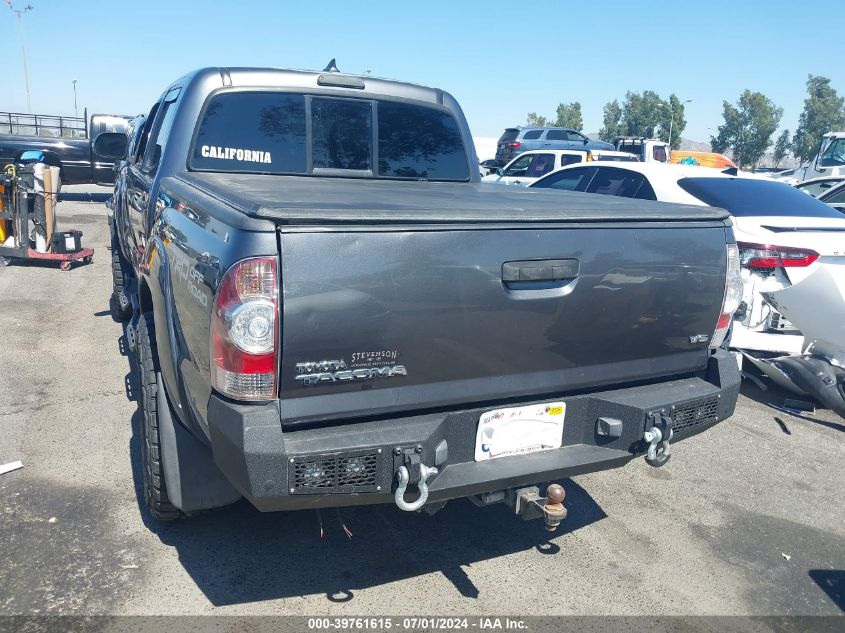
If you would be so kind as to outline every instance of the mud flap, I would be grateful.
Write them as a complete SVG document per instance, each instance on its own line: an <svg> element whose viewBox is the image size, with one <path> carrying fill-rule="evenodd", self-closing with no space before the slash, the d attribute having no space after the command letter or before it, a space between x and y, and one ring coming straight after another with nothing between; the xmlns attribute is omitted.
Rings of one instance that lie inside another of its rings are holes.
<svg viewBox="0 0 845 633"><path fill-rule="evenodd" d="M172 504L186 513L229 505L240 499L241 495L225 477L214 463L211 450L192 435L180 424L173 421L160 372L157 377L158 393L158 418L163 467L167 492Z"/></svg>

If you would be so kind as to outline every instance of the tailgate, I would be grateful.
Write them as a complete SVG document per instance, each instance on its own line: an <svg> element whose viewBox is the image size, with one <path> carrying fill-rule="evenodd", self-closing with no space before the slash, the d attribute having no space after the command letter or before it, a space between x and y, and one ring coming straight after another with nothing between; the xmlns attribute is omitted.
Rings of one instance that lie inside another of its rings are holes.
<svg viewBox="0 0 845 633"><path fill-rule="evenodd" d="M690 343L691 335L712 335L722 301L725 275L725 228L720 223L688 225L639 223L628 226L576 225L553 228L491 228L475 230L351 229L285 230L280 233L282 271L281 406L283 423L341 419L574 391L701 370L708 360L708 343Z"/></svg>

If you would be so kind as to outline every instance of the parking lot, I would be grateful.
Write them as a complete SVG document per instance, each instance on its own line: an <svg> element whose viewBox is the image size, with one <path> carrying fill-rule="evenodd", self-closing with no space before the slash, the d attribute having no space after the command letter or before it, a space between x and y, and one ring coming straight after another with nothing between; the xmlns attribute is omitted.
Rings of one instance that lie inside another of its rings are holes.
<svg viewBox="0 0 845 633"><path fill-rule="evenodd" d="M245 502L178 523L156 525L141 502L134 376L120 325L111 319L108 302L111 283L104 187L67 187L60 208L62 227L84 230L83 244L97 249L93 263L63 273L53 266L13 265L0 271L0 464L21 459L25 468L0 477L0 613L5 614L541 614L839 614L845 607L845 513L842 502L844 421L827 410L797 418L768 406L782 403L785 394L745 383L735 416L711 430L675 446L670 464L655 470L640 459L623 468L566 481L568 517L558 532L548 536L540 522L521 522L500 505L479 510L466 500L452 502L436 516L410 515L390 506L345 509L341 517L354 536L347 538L334 511L323 511L326 534L321 541L316 513L260 514Z"/></svg>

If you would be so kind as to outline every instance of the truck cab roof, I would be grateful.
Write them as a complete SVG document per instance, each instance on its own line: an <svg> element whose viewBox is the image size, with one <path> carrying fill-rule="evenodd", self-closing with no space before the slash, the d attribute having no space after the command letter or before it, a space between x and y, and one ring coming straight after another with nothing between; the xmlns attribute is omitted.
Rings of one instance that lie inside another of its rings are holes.
<svg viewBox="0 0 845 633"><path fill-rule="evenodd" d="M191 71L172 85L185 85L211 78L220 78L224 87L288 88L295 89L331 90L336 89L353 91L357 94L384 94L442 105L450 101L457 105L452 96L440 89L396 80L331 71L323 71L250 67L208 67Z"/></svg>

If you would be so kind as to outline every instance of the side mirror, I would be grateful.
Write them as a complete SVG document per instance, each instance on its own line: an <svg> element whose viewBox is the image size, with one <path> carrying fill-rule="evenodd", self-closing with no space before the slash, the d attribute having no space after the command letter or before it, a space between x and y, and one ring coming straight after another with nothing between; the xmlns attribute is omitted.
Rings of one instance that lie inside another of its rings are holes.
<svg viewBox="0 0 845 633"><path fill-rule="evenodd" d="M93 152L99 158L116 161L125 159L128 148L128 138L125 133L105 132L98 135L95 139L93 145Z"/></svg>
<svg viewBox="0 0 845 633"><path fill-rule="evenodd" d="M589 143L589 139L585 138L583 141L583 144L586 145Z"/></svg>
<svg viewBox="0 0 845 633"><path fill-rule="evenodd" d="M504 174L504 169L501 167L497 167L496 170L497 175L499 176L503 176Z"/></svg>

